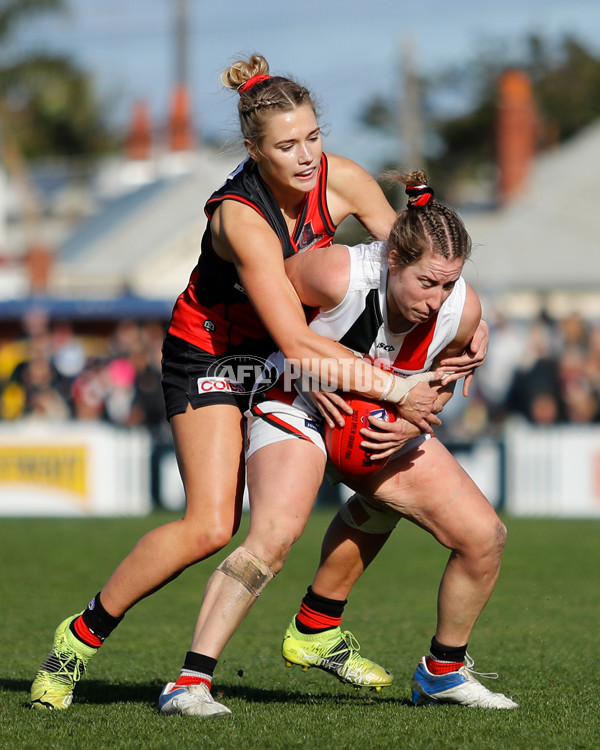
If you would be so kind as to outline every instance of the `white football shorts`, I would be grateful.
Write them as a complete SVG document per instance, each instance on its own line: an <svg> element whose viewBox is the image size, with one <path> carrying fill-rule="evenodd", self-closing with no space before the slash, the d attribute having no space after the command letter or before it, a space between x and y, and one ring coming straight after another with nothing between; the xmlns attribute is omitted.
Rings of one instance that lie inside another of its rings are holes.
<svg viewBox="0 0 600 750"><path fill-rule="evenodd" d="M315 415L309 413L306 408L306 402L298 396L291 405L275 400L266 400L258 404L254 404L245 413L247 423L246 460L260 448L286 440L295 439L307 440L317 446L327 456L324 438L324 421L315 409ZM417 447L425 440L429 439L430 435L424 434L409 441L391 456L389 460L393 460L407 453ZM326 474L332 483L344 482L344 478L329 461Z"/></svg>
<svg viewBox="0 0 600 750"><path fill-rule="evenodd" d="M245 413L247 423L246 460L259 449L271 444L291 439L303 439L313 443L326 455L326 451L323 434L324 422L320 416L313 416L295 402L306 403L298 396L292 405L276 400L266 400L260 403L252 405Z"/></svg>

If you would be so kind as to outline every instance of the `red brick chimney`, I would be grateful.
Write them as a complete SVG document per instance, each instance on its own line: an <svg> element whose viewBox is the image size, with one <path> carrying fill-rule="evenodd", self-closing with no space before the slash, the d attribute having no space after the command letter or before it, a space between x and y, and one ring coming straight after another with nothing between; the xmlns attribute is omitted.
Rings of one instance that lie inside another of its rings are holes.
<svg viewBox="0 0 600 750"><path fill-rule="evenodd" d="M194 139L191 121L188 90L184 85L178 85L175 89L172 102L168 128L169 147L171 151L188 151L194 148Z"/></svg>
<svg viewBox="0 0 600 750"><path fill-rule="evenodd" d="M51 249L45 245L40 243L33 243L28 248L24 258L24 261L29 281L30 293L32 296L45 294L48 290L53 263L54 255Z"/></svg>
<svg viewBox="0 0 600 750"><path fill-rule="evenodd" d="M537 113L528 76L523 72L516 70L509 70L502 75L499 82L499 92L497 134L497 152L499 172L498 197L501 204L506 204L519 195L526 187L535 154L538 125Z"/></svg>
<svg viewBox="0 0 600 750"><path fill-rule="evenodd" d="M126 142L126 157L133 160L146 160L150 158L150 154L152 142L149 113L147 103L143 101L137 101L134 103L131 127Z"/></svg>

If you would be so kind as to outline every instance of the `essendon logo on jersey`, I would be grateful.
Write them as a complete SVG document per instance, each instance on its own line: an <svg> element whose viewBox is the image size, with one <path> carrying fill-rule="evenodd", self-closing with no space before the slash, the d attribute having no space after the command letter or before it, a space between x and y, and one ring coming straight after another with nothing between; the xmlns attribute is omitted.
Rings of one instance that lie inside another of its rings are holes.
<svg viewBox="0 0 600 750"><path fill-rule="evenodd" d="M308 222L304 227L302 232L298 241L298 248L299 252L305 251L320 241L324 236L324 234L315 234L312 226L312 222Z"/></svg>

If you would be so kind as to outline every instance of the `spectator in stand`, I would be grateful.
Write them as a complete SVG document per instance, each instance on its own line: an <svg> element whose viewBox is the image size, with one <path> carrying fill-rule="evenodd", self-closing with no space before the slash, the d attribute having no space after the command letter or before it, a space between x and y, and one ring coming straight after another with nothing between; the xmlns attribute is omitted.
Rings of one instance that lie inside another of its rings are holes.
<svg viewBox="0 0 600 750"><path fill-rule="evenodd" d="M555 327L546 314L542 315L530 329L528 340L524 349L526 361L522 361L514 376L507 394L506 403L507 413L519 415L536 424L557 424L565 421L566 417L565 407L561 385L559 359L559 338Z"/></svg>
<svg viewBox="0 0 600 750"><path fill-rule="evenodd" d="M480 369L475 386L475 392L471 397L468 407L472 411L478 393L483 400L491 426L501 425L506 415L505 412L507 395L516 371L522 359L527 341L527 333L523 331L524 326L516 324L510 321L500 312L490 315L490 334L493 345L490 349L486 358L486 367ZM446 424L450 415L446 414L445 420ZM455 399L455 405L460 403L459 399Z"/></svg>
<svg viewBox="0 0 600 750"><path fill-rule="evenodd" d="M590 357L590 353L581 347L580 343L569 343L562 352L559 362L559 367L561 382L561 391L565 402L566 420L570 423L593 423L599 420L599 406L598 395L587 375L588 370L587 363Z"/></svg>
<svg viewBox="0 0 600 750"><path fill-rule="evenodd" d="M72 325L67 321L59 321L51 325L51 352L52 362L61 378L61 395L68 402L70 389L74 380L83 370L87 363L87 356L82 342L75 336Z"/></svg>
<svg viewBox="0 0 600 750"><path fill-rule="evenodd" d="M43 416L54 419L67 419L70 413L66 402L61 393L64 389L61 376L46 354L43 347L38 350L33 350L29 359L17 365L10 378L10 383L15 387L20 389L22 394L20 400L23 409L15 417L32 415ZM40 345L40 340L35 340L34 347Z"/></svg>
<svg viewBox="0 0 600 750"><path fill-rule="evenodd" d="M70 395L72 400L74 417L79 420L92 421L104 419L106 415L106 390L103 382L101 361L95 359L90 361L86 367L73 382Z"/></svg>
<svg viewBox="0 0 600 750"><path fill-rule="evenodd" d="M161 382L161 374L159 369L153 364L151 344L147 343L132 354L131 359L134 370L133 393L128 424L146 426L150 431L154 439L163 438L167 424Z"/></svg>

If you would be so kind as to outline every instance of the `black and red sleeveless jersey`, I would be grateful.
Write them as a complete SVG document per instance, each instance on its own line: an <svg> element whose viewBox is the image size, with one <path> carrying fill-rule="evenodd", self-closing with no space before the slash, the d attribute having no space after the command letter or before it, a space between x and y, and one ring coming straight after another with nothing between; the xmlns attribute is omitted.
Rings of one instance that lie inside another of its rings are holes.
<svg viewBox="0 0 600 750"><path fill-rule="evenodd" d="M173 311L168 332L216 356L232 352L267 356L275 348L273 342L256 313L242 286L234 264L223 260L215 253L212 243L210 221L217 207L225 200L235 200L250 206L262 216L276 233L281 243L284 258L309 249L330 245L336 228L328 210L326 199L328 161L323 153L315 188L307 194L291 237L280 209L271 192L261 177L256 163L250 159L245 160L227 179L224 185L211 196L205 207L208 223L202 239L200 258L191 275L187 288L177 299Z"/></svg>

